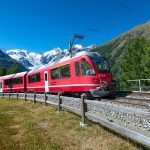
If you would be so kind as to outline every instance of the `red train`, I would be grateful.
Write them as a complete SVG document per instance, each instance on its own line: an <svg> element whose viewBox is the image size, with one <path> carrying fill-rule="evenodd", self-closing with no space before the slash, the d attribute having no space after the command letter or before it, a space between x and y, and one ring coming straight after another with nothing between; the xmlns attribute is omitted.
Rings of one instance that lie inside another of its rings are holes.
<svg viewBox="0 0 150 150"><path fill-rule="evenodd" d="M86 52L80 52L74 57L73 57L66 61L59 63L40 69L34 71L26 72L19 73L0 77L0 92L39 92L56 93L60 92L65 93L79 94L84 93L90 93L94 97L100 97L110 95L114 95L115 91L115 88L110 69L109 65L106 59L99 54L98 53Z"/></svg>

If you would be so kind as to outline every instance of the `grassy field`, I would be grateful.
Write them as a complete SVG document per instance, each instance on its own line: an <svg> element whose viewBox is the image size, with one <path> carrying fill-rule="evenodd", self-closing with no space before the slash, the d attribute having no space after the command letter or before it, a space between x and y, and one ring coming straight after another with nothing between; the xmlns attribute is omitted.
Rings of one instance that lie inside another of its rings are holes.
<svg viewBox="0 0 150 150"><path fill-rule="evenodd" d="M5 99L0 99L0 150L65 150L124 150L135 150L139 149L128 141L117 136L107 131L102 127L93 123L88 122L88 128L80 128L79 124L80 120L80 117L66 111L62 111L61 113L58 113L56 107L50 106L45 107L43 104L38 103L34 104L29 101L25 101L10 99L11 100Z"/></svg>

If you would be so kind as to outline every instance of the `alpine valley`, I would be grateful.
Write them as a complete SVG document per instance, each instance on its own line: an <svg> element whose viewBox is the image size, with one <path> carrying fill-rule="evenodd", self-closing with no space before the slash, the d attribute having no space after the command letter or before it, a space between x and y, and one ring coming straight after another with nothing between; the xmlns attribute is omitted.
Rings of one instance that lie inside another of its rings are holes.
<svg viewBox="0 0 150 150"><path fill-rule="evenodd" d="M74 48L73 53L75 54L81 51L93 51L98 52L102 55L109 59L110 65L112 70L116 76L115 78L117 79L127 81L125 80L132 79L149 78L150 76L150 21L144 24L137 26L129 31L125 33L124 33L108 42L100 46L97 46L93 45L86 47L81 46L83 45L75 45ZM1 55L0 62L1 66L5 67L9 67L12 61L21 65L23 71L26 68L30 70L30 69L34 69L45 66L54 64L55 63L66 60L70 58L70 54L68 50L62 50L59 48L55 48L53 49L48 51L42 54L27 51L27 50L18 49L8 50L0 50L0 57Z"/></svg>

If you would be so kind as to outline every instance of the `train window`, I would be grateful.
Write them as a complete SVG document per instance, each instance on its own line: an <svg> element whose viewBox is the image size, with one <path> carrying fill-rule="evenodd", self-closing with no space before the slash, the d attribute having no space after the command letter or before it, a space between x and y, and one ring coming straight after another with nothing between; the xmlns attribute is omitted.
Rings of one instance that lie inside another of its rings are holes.
<svg viewBox="0 0 150 150"><path fill-rule="evenodd" d="M12 79L6 79L8 80L4 80L4 85L8 85L12 84Z"/></svg>
<svg viewBox="0 0 150 150"><path fill-rule="evenodd" d="M66 78L70 77L70 65L68 64L69 65L62 66L59 68L60 74L60 78Z"/></svg>
<svg viewBox="0 0 150 150"><path fill-rule="evenodd" d="M40 80L40 73L36 74L36 82L39 82Z"/></svg>
<svg viewBox="0 0 150 150"><path fill-rule="evenodd" d="M54 79L58 79L59 77L59 69L57 68L55 68L51 70L51 78Z"/></svg>
<svg viewBox="0 0 150 150"><path fill-rule="evenodd" d="M0 90L2 87L2 82L0 82Z"/></svg>
<svg viewBox="0 0 150 150"><path fill-rule="evenodd" d="M45 81L47 81L47 73L45 73Z"/></svg>
<svg viewBox="0 0 150 150"><path fill-rule="evenodd" d="M8 85L8 80L4 80L4 85Z"/></svg>
<svg viewBox="0 0 150 150"><path fill-rule="evenodd" d="M110 72L109 64L108 63L106 59L107 58L102 57L98 59L93 59L94 63L96 66L98 70L98 71L102 72L106 72L104 73L109 72Z"/></svg>
<svg viewBox="0 0 150 150"><path fill-rule="evenodd" d="M23 82L23 78L21 77L19 78L14 78L13 80L13 84L22 84Z"/></svg>
<svg viewBox="0 0 150 150"><path fill-rule="evenodd" d="M41 73L39 73L32 75L28 76L28 81L29 83L36 82L40 82L41 81L40 74Z"/></svg>
<svg viewBox="0 0 150 150"><path fill-rule="evenodd" d="M79 62L75 62L75 66L76 76L80 76L80 66Z"/></svg>
<svg viewBox="0 0 150 150"><path fill-rule="evenodd" d="M91 66L87 61L82 61L82 75L95 75L95 71L94 70Z"/></svg>

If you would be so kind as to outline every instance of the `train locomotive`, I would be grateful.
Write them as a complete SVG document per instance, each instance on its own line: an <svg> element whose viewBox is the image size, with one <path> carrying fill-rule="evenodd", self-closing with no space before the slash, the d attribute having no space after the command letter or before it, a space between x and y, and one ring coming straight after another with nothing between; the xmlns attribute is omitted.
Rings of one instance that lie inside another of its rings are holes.
<svg viewBox="0 0 150 150"><path fill-rule="evenodd" d="M68 60L43 68L32 71L19 73L0 77L0 92L34 92L59 93L57 92L66 93L79 94L84 93L88 93L94 97L96 97L111 96L115 94L115 87L110 70L110 67L106 58L95 52L79 52L73 57Z"/></svg>

